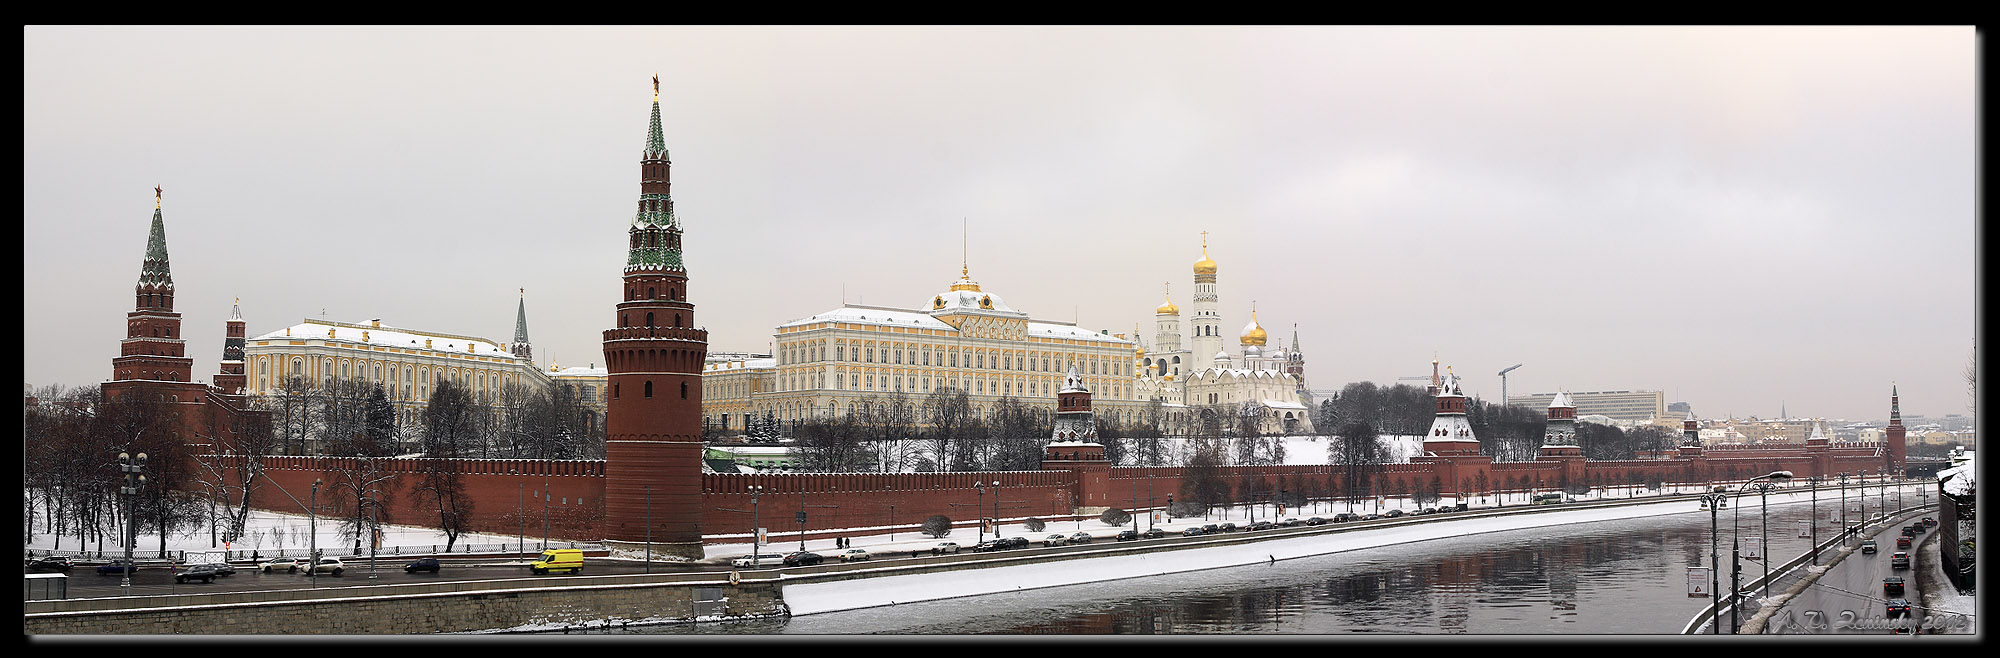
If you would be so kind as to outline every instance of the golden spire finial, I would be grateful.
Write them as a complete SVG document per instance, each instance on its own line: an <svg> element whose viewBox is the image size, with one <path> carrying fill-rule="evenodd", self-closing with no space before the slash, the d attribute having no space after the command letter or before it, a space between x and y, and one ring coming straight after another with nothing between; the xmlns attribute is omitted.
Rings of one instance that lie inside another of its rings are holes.
<svg viewBox="0 0 2000 658"><path fill-rule="evenodd" d="M155 188L156 194L156 210L160 208L160 201L163 191L161 186L157 184Z"/></svg>
<svg viewBox="0 0 2000 658"><path fill-rule="evenodd" d="M969 237L968 222L967 218L962 217L962 278L969 278Z"/></svg>
<svg viewBox="0 0 2000 658"><path fill-rule="evenodd" d="M653 83L655 95L653 100L657 102L659 98L659 77L657 73L653 77Z"/></svg>

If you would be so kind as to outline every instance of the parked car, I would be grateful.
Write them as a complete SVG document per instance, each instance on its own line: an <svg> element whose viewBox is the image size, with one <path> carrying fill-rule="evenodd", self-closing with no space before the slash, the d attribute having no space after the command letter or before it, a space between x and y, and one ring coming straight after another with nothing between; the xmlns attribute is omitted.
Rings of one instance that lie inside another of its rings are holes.
<svg viewBox="0 0 2000 658"><path fill-rule="evenodd" d="M868 561L873 557L867 550L858 548L853 548L842 552L839 557L842 562Z"/></svg>
<svg viewBox="0 0 2000 658"><path fill-rule="evenodd" d="M1066 536L1059 533L1049 535L1042 540L1042 546L1048 547L1064 546L1068 544L1068 540Z"/></svg>
<svg viewBox="0 0 2000 658"><path fill-rule="evenodd" d="M1142 533L1142 537L1149 539L1155 539L1165 537L1167 533L1162 529L1155 527L1156 528L1151 528Z"/></svg>
<svg viewBox="0 0 2000 658"><path fill-rule="evenodd" d="M1328 521L1324 518L1315 516L1309 518L1304 521L1304 525L1312 526L1325 525Z"/></svg>
<svg viewBox="0 0 2000 658"><path fill-rule="evenodd" d="M116 559L107 564L98 566L96 570L100 575L121 574L127 573L129 567L129 572L137 572L136 565L129 563L125 560L121 559Z"/></svg>
<svg viewBox="0 0 2000 658"><path fill-rule="evenodd" d="M1897 552L1892 554L1891 559L1891 565L1892 569L1906 569L1910 567L1910 559L1908 553L1904 552Z"/></svg>
<svg viewBox="0 0 2000 658"><path fill-rule="evenodd" d="M1883 583L1884 595L1888 597L1902 597L1905 593L1905 582L1902 577L1891 577L1883 578Z"/></svg>
<svg viewBox="0 0 2000 658"><path fill-rule="evenodd" d="M1896 548L1900 550L1908 550L1911 546L1911 538L1906 536L1904 537L1899 537L1895 539Z"/></svg>
<svg viewBox="0 0 2000 658"><path fill-rule="evenodd" d="M1089 544L1094 538L1088 533L1079 531L1069 536L1068 541L1073 544Z"/></svg>
<svg viewBox="0 0 2000 658"><path fill-rule="evenodd" d="M317 573L328 573L334 576L341 576L344 572L344 565L339 558L322 558L319 563L311 571Z"/></svg>
<svg viewBox="0 0 2000 658"><path fill-rule="evenodd" d="M441 566L440 562L434 557L425 557L416 560L407 564L404 568L407 573L413 573L422 571L435 574L440 572Z"/></svg>
<svg viewBox="0 0 2000 658"><path fill-rule="evenodd" d="M1205 533L1202 527L1190 527L1183 530L1181 534L1184 536L1201 536Z"/></svg>
<svg viewBox="0 0 2000 658"><path fill-rule="evenodd" d="M56 572L69 573L73 568L74 564L73 559L68 556L54 555L49 555L29 561L26 566L28 572Z"/></svg>
<svg viewBox="0 0 2000 658"><path fill-rule="evenodd" d="M199 563L187 566L174 575L174 582L184 584L192 580L198 580L204 583L212 583L214 579L220 575L213 563Z"/></svg>
<svg viewBox="0 0 2000 658"><path fill-rule="evenodd" d="M783 555L771 553L761 553L753 557L747 556L735 558L731 563L734 568L754 568L779 566L783 564Z"/></svg>
<svg viewBox="0 0 2000 658"><path fill-rule="evenodd" d="M271 560L259 565L259 569L266 574L276 571L295 572L307 566L307 560L303 558L288 558L282 557Z"/></svg>
<svg viewBox="0 0 2000 658"><path fill-rule="evenodd" d="M1132 530L1123 530L1115 537L1115 541L1134 541L1139 539L1139 533Z"/></svg>
<svg viewBox="0 0 2000 658"><path fill-rule="evenodd" d="M805 551L798 551L785 556L782 561L782 565L787 567L796 566L808 566L821 564L824 557L816 553Z"/></svg>
<svg viewBox="0 0 2000 658"><path fill-rule="evenodd" d="M960 552L960 546L954 542L943 542L932 547L931 552L934 555L947 554L954 554Z"/></svg>

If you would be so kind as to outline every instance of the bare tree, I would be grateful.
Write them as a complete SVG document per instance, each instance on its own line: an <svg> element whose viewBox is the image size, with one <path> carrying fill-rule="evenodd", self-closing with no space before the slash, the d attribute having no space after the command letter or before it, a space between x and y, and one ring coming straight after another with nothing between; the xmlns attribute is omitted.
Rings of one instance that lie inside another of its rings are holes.
<svg viewBox="0 0 2000 658"><path fill-rule="evenodd" d="M971 428L977 420L972 409L968 395L965 391L948 387L940 387L927 396L921 408L924 423L929 427L926 436L928 452L938 470L944 470L954 456L962 452Z"/></svg>
<svg viewBox="0 0 2000 658"><path fill-rule="evenodd" d="M307 454L308 443L321 434L322 415L319 411L324 401L324 391L304 376L295 374L281 380L275 392L261 401L275 415L278 447L288 454Z"/></svg>
<svg viewBox="0 0 2000 658"><path fill-rule="evenodd" d="M1342 494L1350 504L1358 501L1370 491L1369 484L1371 479L1389 459L1388 451L1371 425L1361 421L1352 421L1340 427L1328 445L1328 463L1342 466L1344 490Z"/></svg>

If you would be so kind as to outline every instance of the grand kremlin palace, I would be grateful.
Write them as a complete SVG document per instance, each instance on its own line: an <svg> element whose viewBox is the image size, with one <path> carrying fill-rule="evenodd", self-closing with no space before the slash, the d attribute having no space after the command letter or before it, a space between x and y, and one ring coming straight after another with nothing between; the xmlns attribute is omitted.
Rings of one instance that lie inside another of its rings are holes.
<svg viewBox="0 0 2000 658"><path fill-rule="evenodd" d="M963 269L961 279L914 310L851 304L777 326L773 358L753 360L745 364L711 363L705 367L702 398L705 423L727 431L743 431L750 414L786 421L842 415L905 396L918 423L925 396L947 387L966 391L975 412L984 418L1000 398L1011 396L1030 406L1053 413L1067 364L1073 361L1096 398L1096 413L1125 425L1134 422L1150 403L1134 393L1133 378L1138 345L1121 334L1081 329L1070 323L1033 319L982 288Z"/></svg>

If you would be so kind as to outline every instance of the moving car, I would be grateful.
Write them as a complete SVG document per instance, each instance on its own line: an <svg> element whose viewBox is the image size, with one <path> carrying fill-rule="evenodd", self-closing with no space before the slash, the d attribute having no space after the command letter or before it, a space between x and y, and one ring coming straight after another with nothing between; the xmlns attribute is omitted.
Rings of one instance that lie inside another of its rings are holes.
<svg viewBox="0 0 2000 658"><path fill-rule="evenodd" d="M1919 535L1924 533L1927 529L1927 525L1921 522L1910 525L1911 533Z"/></svg>
<svg viewBox="0 0 2000 658"><path fill-rule="evenodd" d="M74 563L71 557L58 555L50 555L30 561L26 566L28 572L57 572L68 573L73 569Z"/></svg>
<svg viewBox="0 0 2000 658"><path fill-rule="evenodd" d="M1278 525L1286 527L1295 527L1301 525L1301 521L1295 517L1287 518L1282 521Z"/></svg>
<svg viewBox="0 0 2000 658"><path fill-rule="evenodd" d="M1900 598L1895 598L1888 601L1886 607L1886 616L1893 619L1911 616L1910 604L1906 599Z"/></svg>
<svg viewBox="0 0 2000 658"><path fill-rule="evenodd" d="M1021 548L1029 546L1031 542L1026 537L1014 537L997 540L1001 543L1001 548Z"/></svg>
<svg viewBox="0 0 2000 658"><path fill-rule="evenodd" d="M1904 537L1899 537L1895 539L1896 548L1900 550L1905 550L1911 548L1911 538L1906 536Z"/></svg>
<svg viewBox="0 0 2000 658"><path fill-rule="evenodd" d="M751 568L777 566L781 566L783 561L783 555L770 553L761 553L754 557L750 556L739 557L732 560L732 566L738 568Z"/></svg>
<svg viewBox="0 0 2000 658"><path fill-rule="evenodd" d="M1149 529L1142 534L1143 537L1149 539L1155 539L1165 537L1167 533L1161 529L1156 527Z"/></svg>
<svg viewBox="0 0 2000 658"><path fill-rule="evenodd" d="M1863 554L1874 554L1878 552L1878 548L1876 542L1871 539L1862 541L1860 549Z"/></svg>
<svg viewBox="0 0 2000 658"><path fill-rule="evenodd" d="M785 556L782 562L783 566L808 566L821 564L824 557L818 554L806 551L799 551Z"/></svg>
<svg viewBox="0 0 2000 658"><path fill-rule="evenodd" d="M1897 552L1892 554L1891 559L1891 563L1892 569L1906 569L1910 567L1910 559L1908 553L1904 552Z"/></svg>
<svg viewBox="0 0 2000 658"><path fill-rule="evenodd" d="M424 557L416 560L407 564L404 568L407 573L413 573L422 571L432 573L439 573L441 566L440 562L434 557Z"/></svg>
<svg viewBox="0 0 2000 658"><path fill-rule="evenodd" d="M1404 512L1399 509L1391 509L1383 515L1386 518L1397 518L1403 516Z"/></svg>
<svg viewBox="0 0 2000 658"><path fill-rule="evenodd" d="M931 548L931 553L935 555L944 554L954 554L960 552L960 546L953 542L942 542Z"/></svg>
<svg viewBox="0 0 2000 658"><path fill-rule="evenodd" d="M838 556L842 562L868 561L872 556L866 549L854 548L843 552Z"/></svg>
<svg viewBox="0 0 2000 658"><path fill-rule="evenodd" d="M1068 540L1066 536L1058 533L1048 535L1042 542L1043 547L1051 547L1064 546L1068 544Z"/></svg>
<svg viewBox="0 0 2000 658"><path fill-rule="evenodd" d="M295 572L307 566L307 560L303 558L288 558L280 557L259 565L260 572L269 573L276 571Z"/></svg>
<svg viewBox="0 0 2000 658"><path fill-rule="evenodd" d="M1201 528L1205 534L1217 534L1223 532L1221 526L1214 524L1207 524L1201 527Z"/></svg>
<svg viewBox="0 0 2000 658"><path fill-rule="evenodd" d="M96 570L100 575L121 574L127 573L128 565L131 572L137 572L136 565L130 563L122 559L116 559L109 563L97 567Z"/></svg>
<svg viewBox="0 0 2000 658"><path fill-rule="evenodd" d="M321 559L318 565L311 569L311 573L329 573L334 576L341 576L344 572L344 565L340 559L330 557Z"/></svg>
<svg viewBox="0 0 2000 658"><path fill-rule="evenodd" d="M1304 525L1312 526L1325 525L1328 521L1324 518L1315 516L1304 521Z"/></svg>
<svg viewBox="0 0 2000 658"><path fill-rule="evenodd" d="M1139 539L1139 533L1131 530L1123 530L1115 537L1115 541L1134 541Z"/></svg>
<svg viewBox="0 0 2000 658"><path fill-rule="evenodd" d="M1219 527L1220 532L1226 533L1239 531L1239 527L1233 523L1224 523Z"/></svg>
<svg viewBox="0 0 2000 658"><path fill-rule="evenodd" d="M222 576L231 576L235 574L237 570L234 566L227 562L213 562L209 564L214 565L217 571L217 575Z"/></svg>
<svg viewBox="0 0 2000 658"><path fill-rule="evenodd" d="M547 549L542 552L536 561L530 563L530 569L533 574L539 575L556 571L565 571L572 574L578 574L582 572L584 565L584 558L581 549Z"/></svg>
<svg viewBox="0 0 2000 658"><path fill-rule="evenodd" d="M215 578L219 576L218 570L213 563L197 563L186 567L174 576L175 582L184 584L191 580L198 580L204 583L212 583Z"/></svg>
<svg viewBox="0 0 2000 658"><path fill-rule="evenodd" d="M1888 597L1902 597L1905 592L1905 582L1902 577L1891 577L1883 578L1883 583L1884 595Z"/></svg>
<svg viewBox="0 0 2000 658"><path fill-rule="evenodd" d="M1069 536L1068 541L1073 544L1089 544L1094 538L1088 533L1079 531Z"/></svg>
<svg viewBox="0 0 2000 658"><path fill-rule="evenodd" d="M1922 522L1925 526L1930 527L1936 527L1938 523L1936 519L1932 517L1923 517Z"/></svg>
<svg viewBox="0 0 2000 658"><path fill-rule="evenodd" d="M1261 530L1269 530L1276 527L1274 524L1268 521L1259 521L1249 525L1246 530L1258 531Z"/></svg>
<svg viewBox="0 0 2000 658"><path fill-rule="evenodd" d="M1184 536L1201 536L1205 533L1202 527L1190 527L1183 530L1181 534Z"/></svg>

